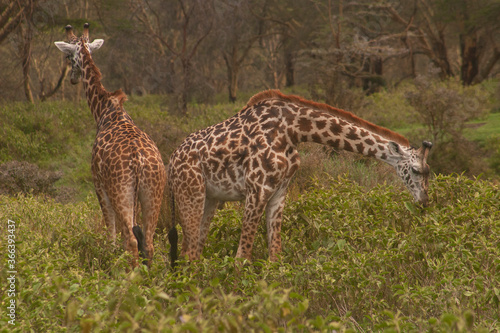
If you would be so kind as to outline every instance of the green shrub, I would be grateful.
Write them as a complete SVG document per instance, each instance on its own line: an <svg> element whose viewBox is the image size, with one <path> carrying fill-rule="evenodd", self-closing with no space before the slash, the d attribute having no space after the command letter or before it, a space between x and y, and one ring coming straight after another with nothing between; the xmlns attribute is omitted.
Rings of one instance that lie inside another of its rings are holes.
<svg viewBox="0 0 500 333"><path fill-rule="evenodd" d="M391 89L389 90L384 90L365 97L366 104L359 111L360 116L378 125L392 129L406 129L419 123L418 115L413 107L409 103L405 95L405 89Z"/></svg>
<svg viewBox="0 0 500 333"><path fill-rule="evenodd" d="M211 332L215 331L324 332L382 331L485 332L499 330L500 296L500 250L498 246L500 231L500 192L497 186L485 181L454 175L437 177L430 182L431 205L423 210L414 204L407 191L390 185L367 187L341 177L329 180L327 188L317 181L313 189L287 202L282 232L283 248L281 261L273 263L268 261L264 222L259 228L252 263L234 259L240 233L242 207L239 203L227 205L215 215L202 259L195 263L181 262L175 272L169 266L167 235L160 232L155 235L155 257L149 270L144 267L128 271L129 255L122 250L120 240L115 247L108 240L97 201L93 195L78 203L64 204L34 196L0 197L0 221L16 220L18 285L16 331L60 331L107 332L122 331ZM0 331L11 331L3 316L0 320ZM8 299L5 292L0 297L0 306L4 308ZM6 270L0 270L0 280L6 281ZM6 235L6 223L1 223L0 233ZM5 253L6 241L1 241L0 253Z"/></svg>
<svg viewBox="0 0 500 333"><path fill-rule="evenodd" d="M0 194L8 195L25 194L33 193L34 194L45 194L51 196L55 196L55 191L53 184L62 177L62 172L49 172L39 169L36 165L25 162L11 161L0 165Z"/></svg>
<svg viewBox="0 0 500 333"><path fill-rule="evenodd" d="M483 153L476 144L467 140L463 134L467 122L485 117L491 109L491 94L479 86L471 86L465 87L459 82L453 79L445 81L437 81L421 76L416 79L414 88L410 88L406 94L406 97L417 113L421 123L424 125L424 129L415 130L409 137L422 137L433 142L434 146L429 158L429 162L434 172L448 174L454 172L465 172L469 175L476 175L487 171L487 166L482 157Z"/></svg>

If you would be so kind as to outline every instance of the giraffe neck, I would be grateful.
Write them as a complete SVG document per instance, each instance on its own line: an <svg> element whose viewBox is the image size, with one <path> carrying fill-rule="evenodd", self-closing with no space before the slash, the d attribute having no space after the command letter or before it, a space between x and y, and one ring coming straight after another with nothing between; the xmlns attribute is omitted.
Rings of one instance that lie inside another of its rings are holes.
<svg viewBox="0 0 500 333"><path fill-rule="evenodd" d="M248 106L254 105L258 109L258 103L265 103L272 114L274 110L281 110L281 115L289 141L296 146L301 142L313 142L331 146L338 150L343 150L357 153L383 161L395 167L398 159L391 150L391 142L395 142L403 149L409 148L409 143L407 139L394 132L366 121L346 111L334 108L325 104L317 103L301 99L300 97L283 95L279 91L271 90L255 96L249 101Z"/></svg>
<svg viewBox="0 0 500 333"><path fill-rule="evenodd" d="M391 165L395 166L397 160L393 158L389 145L390 142L393 141L404 147L409 147L408 142L390 132L382 128L378 129L351 121L342 117L321 111L310 109L299 115L290 127L289 133L295 133L297 142L313 142L330 146L338 150L342 150L361 154L368 157L372 157L385 162Z"/></svg>
<svg viewBox="0 0 500 333"><path fill-rule="evenodd" d="M113 92L108 92L104 87L101 82L102 75L92 58L90 53L87 48L83 45L81 49L82 69L82 80L88 104L98 128L116 116L116 114L122 115L123 114L129 118L123 108L123 103L126 99L126 95L120 90Z"/></svg>

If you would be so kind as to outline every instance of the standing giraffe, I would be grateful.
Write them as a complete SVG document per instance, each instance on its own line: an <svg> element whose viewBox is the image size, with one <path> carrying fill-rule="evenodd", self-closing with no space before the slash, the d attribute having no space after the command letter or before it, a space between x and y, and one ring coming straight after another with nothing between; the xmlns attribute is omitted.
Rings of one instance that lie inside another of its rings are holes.
<svg viewBox="0 0 500 333"><path fill-rule="evenodd" d="M194 133L187 137L171 156L168 168L168 183L173 213L177 202L181 225L184 235L181 254L187 255L189 260L199 259L208 234L210 223L220 202L245 200L245 209L242 225L242 231L236 257L250 259L256 230L264 211L266 215L268 249L270 260L275 261L281 250L281 226L287 186L301 163L297 147L302 142L313 142L361 154L381 160L393 166L416 201L425 206L428 202L428 190L429 166L425 163L432 144L424 141L420 149L410 147L408 140L399 134L373 124L345 111L290 95L285 95L277 90L268 90L253 96L243 110L225 121ZM171 252L172 266L177 258L177 232L174 219L173 227L168 234L172 245Z"/></svg>
<svg viewBox="0 0 500 333"><path fill-rule="evenodd" d="M73 33L71 25L66 26L68 42L55 42L56 46L67 55L72 64L71 83L75 84L82 80L88 103L97 125L97 132L92 152L91 168L96 192L111 239L115 243L117 226L121 226L125 249L133 254L132 266L138 266L139 253L145 264L149 264L153 256L153 237L157 223L166 180L166 172L159 150L151 138L137 127L122 106L127 97L122 91L108 92L101 83L101 74L90 53L100 48L104 41L98 38L89 44L88 24L87 22L84 26L83 37L77 38ZM144 234L136 221L139 202L142 210Z"/></svg>

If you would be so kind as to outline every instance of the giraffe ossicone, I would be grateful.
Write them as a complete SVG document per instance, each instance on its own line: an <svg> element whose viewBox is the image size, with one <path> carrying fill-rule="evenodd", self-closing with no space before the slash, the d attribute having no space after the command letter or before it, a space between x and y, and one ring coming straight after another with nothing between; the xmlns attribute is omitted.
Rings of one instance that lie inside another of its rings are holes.
<svg viewBox="0 0 500 333"><path fill-rule="evenodd" d="M66 54L71 64L71 83L75 84L82 81L88 104L97 126L97 132L92 151L91 166L94 186L111 240L115 242L117 228L121 228L125 249L131 252L133 256L132 266L137 266L140 254L145 264L150 264L154 252L153 245L153 238L158 220L166 179L166 172L161 155L156 145L150 137L136 126L122 106L127 97L122 91L108 92L101 83L101 74L90 54L101 47L104 41L100 39L89 42L89 24L85 23L81 38L76 37L71 26L65 26L68 42L55 42L56 47ZM137 223L140 205L142 215L142 229Z"/></svg>
<svg viewBox="0 0 500 333"><path fill-rule="evenodd" d="M426 161L432 143L424 141L419 149L411 147L407 139L396 133L364 120L349 112L324 104L312 102L293 95L285 95L277 90L268 90L255 95L240 112L227 120L189 135L179 147L172 153L168 167L168 187L173 213L177 204L183 235L181 255L187 256L190 261L200 258L209 230L210 223L220 203L227 201L245 200L245 209L242 225L242 231L236 257L250 259L256 230L265 210L266 216L268 251L270 260L275 261L281 250L281 226L287 186L300 165L300 158L297 148L301 142L312 142L331 146L336 149L354 152L383 161L393 166L416 201L424 206L428 204L428 180L430 171ZM169 233L169 240L176 244L177 236L174 216L173 227ZM173 266L177 258L176 245L170 251Z"/></svg>

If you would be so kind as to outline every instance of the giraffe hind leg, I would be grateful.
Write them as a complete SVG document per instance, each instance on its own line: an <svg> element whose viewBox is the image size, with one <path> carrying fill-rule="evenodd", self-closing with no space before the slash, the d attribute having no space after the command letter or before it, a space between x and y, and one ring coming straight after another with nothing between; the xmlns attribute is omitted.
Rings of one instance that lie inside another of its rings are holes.
<svg viewBox="0 0 500 333"><path fill-rule="evenodd" d="M202 220L200 226L200 237L198 243L197 253L196 255L198 258L201 257L206 240L209 232L210 224L218 208L219 204L218 200L206 198L204 208L204 212Z"/></svg>
<svg viewBox="0 0 500 333"><path fill-rule="evenodd" d="M116 241L116 215L108 196L105 191L101 186L95 185L95 189L98 200L103 214L103 218L109 233L109 237L113 244L114 245Z"/></svg>
<svg viewBox="0 0 500 333"><path fill-rule="evenodd" d="M281 231L282 221L286 195L286 186L283 186L282 189L278 190L269 201L266 208L266 219L267 229L268 247L269 257L270 261L277 261L279 255L281 251Z"/></svg>
<svg viewBox="0 0 500 333"><path fill-rule="evenodd" d="M144 258L143 262L147 263L152 260L154 253L154 247L153 240L160 212L163 196L163 192L165 185L165 176L164 173L159 175L158 179L146 179L141 184L139 188L139 193L138 197L142 211L142 229L137 225L132 228L136 230L137 234L134 233L138 241L140 255Z"/></svg>
<svg viewBox="0 0 500 333"><path fill-rule="evenodd" d="M117 221L121 225L123 242L125 250L130 252L133 256L131 264L135 268L138 264L139 256L138 245L138 241L133 231L135 216L134 202L135 196L133 188L130 184L125 184L121 186L114 188L114 193L111 197L114 210L116 213ZM117 195L118 192L121 195Z"/></svg>

